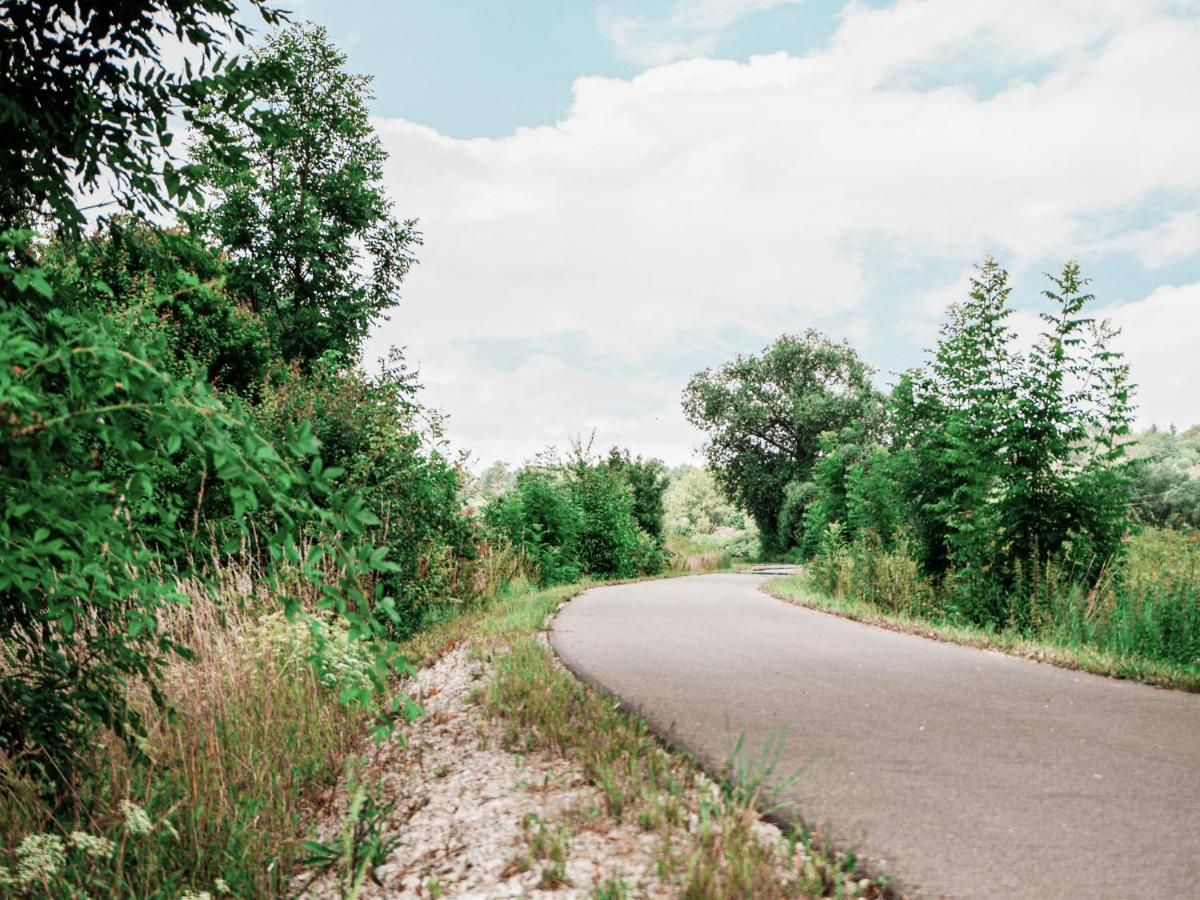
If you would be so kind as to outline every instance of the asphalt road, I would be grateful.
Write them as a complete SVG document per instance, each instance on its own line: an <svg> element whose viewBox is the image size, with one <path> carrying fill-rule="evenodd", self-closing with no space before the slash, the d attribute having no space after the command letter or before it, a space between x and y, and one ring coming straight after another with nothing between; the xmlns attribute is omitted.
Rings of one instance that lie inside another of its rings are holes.
<svg viewBox="0 0 1200 900"><path fill-rule="evenodd" d="M750 753L757 754L771 736L785 735L779 772L805 771L786 794L809 824L826 823L841 845L856 843L871 869L894 876L904 894L921 897L1121 898L1200 898L1200 695L1157 689L882 630L786 604L759 592L762 575L716 574L592 589L566 605L554 622L551 641L568 666L587 681L612 693L671 741L688 749L710 768L721 768L744 731Z"/></svg>

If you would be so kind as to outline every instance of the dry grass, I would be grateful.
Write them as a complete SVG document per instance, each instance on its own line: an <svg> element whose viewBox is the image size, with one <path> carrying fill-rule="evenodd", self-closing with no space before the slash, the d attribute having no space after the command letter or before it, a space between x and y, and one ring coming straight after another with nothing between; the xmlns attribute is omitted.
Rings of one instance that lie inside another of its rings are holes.
<svg viewBox="0 0 1200 900"><path fill-rule="evenodd" d="M254 638L263 616L280 608L278 602L256 590L261 581L248 567L225 567L207 588L195 581L182 585L189 602L165 613L160 626L195 652L196 660L172 662L161 685L166 705L157 707L143 687L133 691L148 728L143 759L131 759L113 735L101 735L91 761L100 774L78 780L71 793L48 804L33 786L9 769L0 773L0 840L10 849L28 832L68 833L74 829L109 836L120 845L118 855L95 870L63 872L57 889L65 897L100 874L114 893L143 897L177 897L185 890L211 890L220 878L236 896L284 896L313 806L336 783L346 758L359 750L368 714L360 708L342 706L311 666L264 653ZM156 827L149 835L131 837L124 825L123 800L143 807Z"/></svg>

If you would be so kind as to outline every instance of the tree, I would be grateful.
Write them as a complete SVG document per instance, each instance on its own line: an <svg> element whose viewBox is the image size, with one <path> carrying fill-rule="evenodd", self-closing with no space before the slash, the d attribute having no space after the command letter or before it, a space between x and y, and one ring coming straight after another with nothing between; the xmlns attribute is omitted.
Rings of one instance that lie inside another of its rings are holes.
<svg viewBox="0 0 1200 900"><path fill-rule="evenodd" d="M1161 526L1200 529L1200 426L1194 426L1181 433L1172 428L1168 430L1149 429L1127 445L1129 454L1136 462L1131 471L1132 503L1141 521Z"/></svg>
<svg viewBox="0 0 1200 900"><path fill-rule="evenodd" d="M164 210L172 197L186 197L195 187L196 170L171 156L172 118L204 132L208 124L197 116L201 104L220 103L223 108L237 109L256 72L229 59L222 47L230 42L244 44L250 30L236 19L239 3L225 0L0 0L0 174L0 229L30 226L42 215L51 214L59 226L75 233L85 220L78 196L108 187L120 208ZM200 58L179 72L165 62L160 44L170 34ZM264 0L250 0L269 24L279 20L279 13L266 7ZM214 153L236 155L236 147L214 143ZM257 118L246 118L248 131L259 127Z"/></svg>
<svg viewBox="0 0 1200 900"><path fill-rule="evenodd" d="M855 426L867 437L878 433L882 426L882 399L872 382L873 371L846 342L835 342L811 329L802 336L784 335L757 356L740 356L717 369L694 374L683 394L683 410L689 421L709 435L703 449L710 467L727 496L750 513L759 528L764 555L769 556L787 550L778 525L788 483L806 481L821 450L821 434Z"/></svg>
<svg viewBox="0 0 1200 900"><path fill-rule="evenodd" d="M633 501L632 514L638 527L657 542L661 543L665 535L665 522L664 497L670 483L665 465L659 460L651 458L633 457L628 449L622 450L613 446L606 461L608 467L623 474L631 489Z"/></svg>
<svg viewBox="0 0 1200 900"><path fill-rule="evenodd" d="M664 499L667 530L685 534L710 534L717 528L728 527L741 528L745 524L743 515L722 495L710 470L688 466L674 475Z"/></svg>
<svg viewBox="0 0 1200 900"><path fill-rule="evenodd" d="M1035 578L1047 563L1069 550L1084 573L1093 573L1116 553L1128 524L1128 478L1122 439L1129 432L1132 408L1127 366L1110 344L1115 331L1085 315L1091 296L1076 264L1068 262L1044 294L1052 310L1041 314L1044 329L1028 352L1019 351L1016 334L1005 324L1011 313L1007 273L992 259L981 265L967 302L953 308L927 367L904 377L893 394L894 436L908 463L903 479L923 548L922 566L933 575L948 571L971 582L961 593L965 612L977 621L999 622L1021 614L1009 606L1012 595L1024 592L1023 578Z"/></svg>
<svg viewBox="0 0 1200 900"><path fill-rule="evenodd" d="M213 112L237 103L256 68L224 63L215 44L246 34L228 0L105 3L33 1L0 5L0 364L0 633L6 652L0 674L0 754L58 793L63 804L79 796L72 771L99 726L110 729L138 759L142 726L130 693L138 682L160 703L159 677L173 654L190 655L158 626L163 608L184 601L177 580L195 571L177 553L181 532L198 530L206 483L220 483L228 506L226 537L249 541L252 522L264 557L291 564L262 570L291 614L299 608L298 585L310 581L322 605L350 619L355 637L376 638L384 631L367 594L375 575L392 569L385 553L361 539L377 521L358 495L337 489L307 422L285 428L273 443L235 392L215 389L197 363L215 365L234 378L249 379L246 354L258 344L251 318L241 333L208 333L211 318L230 326L238 312L219 286L200 282L220 266L203 247L138 227L85 242L73 241L84 218L74 191L110 181L122 207L166 211L189 191L193 170L172 168L168 116L176 115L212 136L199 104ZM171 31L200 56L209 74L172 73L164 66L157 39ZM381 692L396 651L381 640L371 683ZM24 227L47 213L59 233L51 245ZM235 141L212 145L211 159L226 163L240 154ZM198 474L199 491L181 493L179 483ZM342 698L365 701L370 691L355 690Z"/></svg>
<svg viewBox="0 0 1200 900"><path fill-rule="evenodd" d="M345 72L346 56L330 44L324 28L298 24L274 35L254 57L258 68L272 77L258 101L260 113L274 124L274 132L265 140L246 127L239 112L223 103L204 118L207 133L194 150L210 201L187 217L197 231L229 252L229 285L272 325L281 354L307 371L327 351L352 359L371 325L396 303L400 284L414 262L412 251L421 241L413 220L398 221L381 183L385 152L370 123L367 107L370 79ZM232 159L221 149L231 142L247 145L246 160Z"/></svg>

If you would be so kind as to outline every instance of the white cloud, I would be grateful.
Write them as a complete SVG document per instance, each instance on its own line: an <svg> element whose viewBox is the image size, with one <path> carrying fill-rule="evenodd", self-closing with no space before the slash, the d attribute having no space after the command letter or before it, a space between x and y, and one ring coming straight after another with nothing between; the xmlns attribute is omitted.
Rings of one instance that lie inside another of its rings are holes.
<svg viewBox="0 0 1200 900"><path fill-rule="evenodd" d="M381 328L376 342L408 344L429 385L428 398L452 413L452 435L486 461L499 455L517 461L544 443L601 424L600 442L622 440L678 460L698 441L676 412L684 377L664 378L660 360L699 354L694 335L756 334L751 351L784 330L854 328L870 323L868 258L852 249L877 239L918 260L932 256L966 267L990 252L1016 268L1047 257L1063 260L1085 247L1092 217L1171 192L1200 195L1200 115L1193 94L1200 81L1200 22L1159 15L1152 4L1063 2L1019 7L966 0L905 1L881 11L852 4L828 49L800 59L779 53L742 62L696 59L652 69L631 80L580 78L569 115L554 126L522 129L502 139L455 140L403 120L377 123L391 157L386 176L401 211L421 217L428 243L392 324ZM959 87L920 90L895 86L888 78L915 62L975 47L981 39L1015 56L1061 59L1050 75L982 99ZM487 365L469 346L473 338L551 342L564 331L585 334L584 352L611 365L608 372L586 375L563 354L504 371ZM945 268L928 290L941 297ZM1177 226L1185 241L1193 211ZM874 333L872 345L894 337Z"/></svg>
<svg viewBox="0 0 1200 900"><path fill-rule="evenodd" d="M1163 221L1152 227L1129 232L1102 242L1097 246L1097 250L1118 251L1133 255L1149 268L1156 269L1177 261L1200 255L1200 210L1174 211Z"/></svg>
<svg viewBox="0 0 1200 900"><path fill-rule="evenodd" d="M665 18L658 19L627 11L626 6L604 2L597 7L597 24L601 32L613 45L619 55L642 65L655 66L709 54L714 49L719 32L748 15L800 2L804 0L677 0Z"/></svg>
<svg viewBox="0 0 1200 900"><path fill-rule="evenodd" d="M1124 352L1137 388L1135 396L1137 421L1140 427L1177 425L1184 427L1200 422L1200 407L1196 387L1200 382L1200 355L1196 352L1200 341L1200 282L1175 286L1167 285L1158 288L1143 300L1116 305L1101 311L1097 316L1110 319L1122 332L1113 345Z"/></svg>

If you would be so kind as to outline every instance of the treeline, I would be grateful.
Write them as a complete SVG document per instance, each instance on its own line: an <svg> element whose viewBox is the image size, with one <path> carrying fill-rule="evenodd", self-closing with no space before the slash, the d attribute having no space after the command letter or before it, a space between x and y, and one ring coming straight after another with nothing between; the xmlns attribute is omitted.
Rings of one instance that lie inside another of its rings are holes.
<svg viewBox="0 0 1200 900"><path fill-rule="evenodd" d="M809 570L821 589L854 596L892 611L947 619L985 628L1044 634L1191 667L1200 657L1200 585L1174 568L1154 582L1146 567L1163 555L1132 538L1140 522L1185 522L1190 479L1168 453L1145 465L1128 452L1133 408L1128 368L1112 344L1113 330L1089 314L1094 301L1077 266L1069 263L1046 287L1039 336L1024 344L1009 324L1012 311L1007 273L991 260L981 266L966 299L951 309L925 365L903 374L886 394L876 389L872 370L849 346L813 333L783 337L763 352L695 375L684 394L684 410L693 423L708 432L707 457L725 492L754 515L765 556L815 561Z"/></svg>
<svg viewBox="0 0 1200 900"><path fill-rule="evenodd" d="M252 3L275 31L251 54L229 54L249 33L228 0L59 3L0 2L0 430L0 895L74 895L96 891L176 897L193 888L249 896L290 893L306 791L340 777L339 767L371 723L381 735L414 708L397 692L398 644L433 617L522 577L546 583L660 571L663 561L662 467L621 451L528 469L480 514L462 502L466 471L445 445L441 416L421 403L419 379L396 349L369 372L360 364L364 337L394 304L422 239L416 222L398 216L381 183L385 155L368 117L369 79L346 72L346 58L317 26L289 25L263 4ZM167 38L181 42L189 61L179 70L167 64L160 47ZM181 122L189 141L172 140Z"/></svg>

